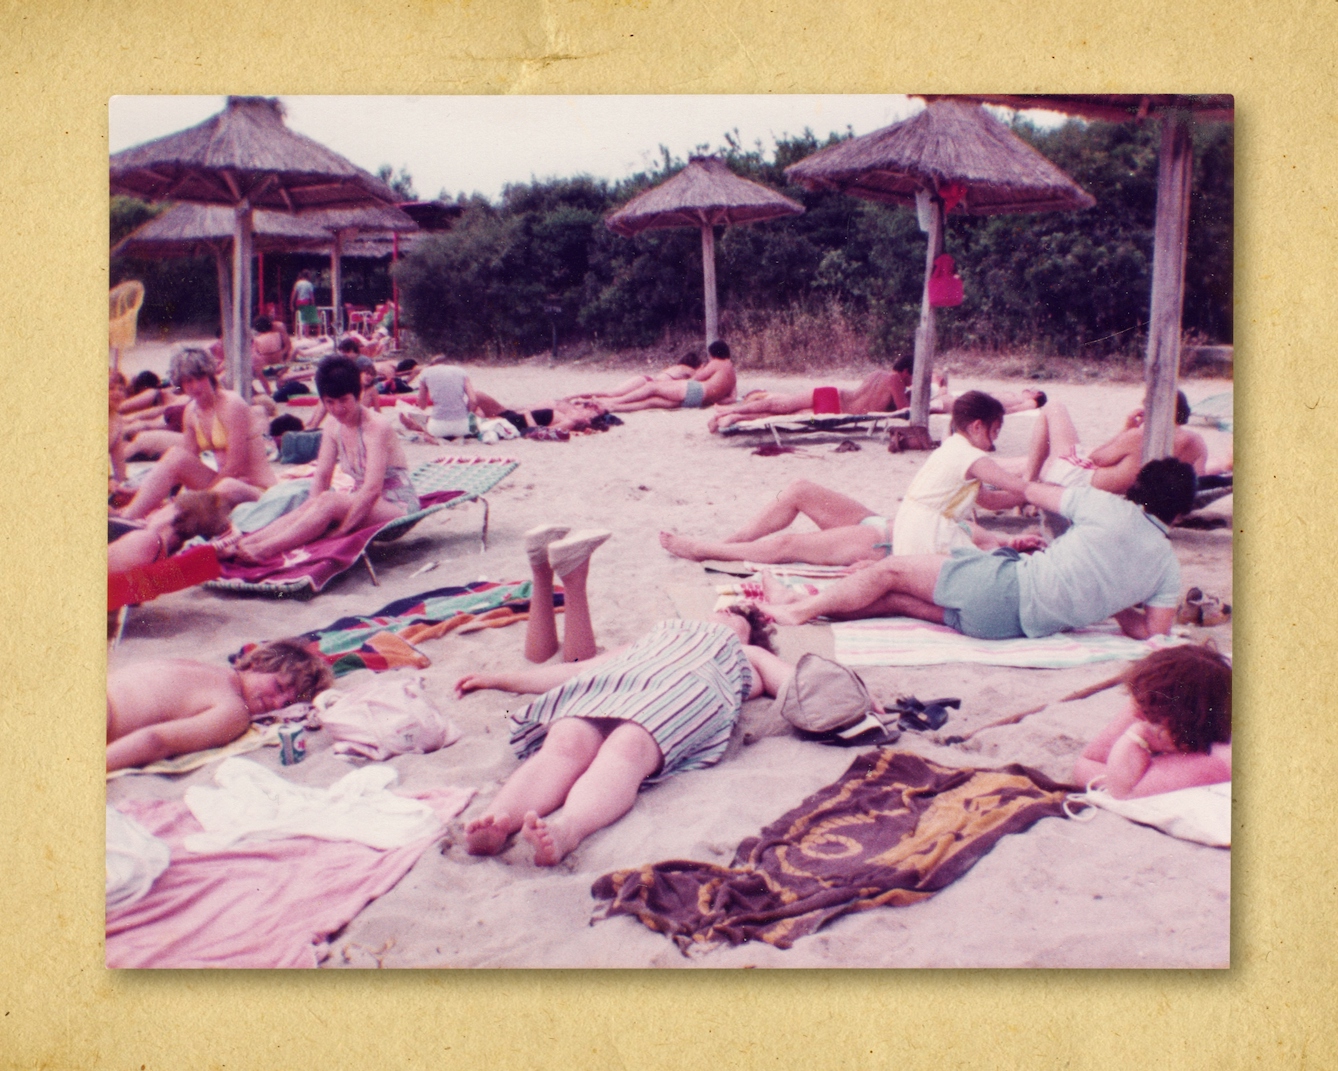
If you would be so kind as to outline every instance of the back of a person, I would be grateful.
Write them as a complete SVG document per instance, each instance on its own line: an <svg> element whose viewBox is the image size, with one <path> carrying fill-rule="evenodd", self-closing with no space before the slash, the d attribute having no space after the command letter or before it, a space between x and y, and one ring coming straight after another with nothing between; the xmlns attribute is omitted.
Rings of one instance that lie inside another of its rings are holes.
<svg viewBox="0 0 1338 1071"><path fill-rule="evenodd" d="M702 379L705 393L704 404L709 405L728 400L734 396L736 385L736 374L732 360L712 358L704 368L696 374L696 378ZM704 378L702 372L708 373Z"/></svg>
<svg viewBox="0 0 1338 1071"><path fill-rule="evenodd" d="M1162 523L1131 501L1093 488L1071 487L1063 494L1064 513L1074 524L1047 549L1019 560L1020 620L1027 636L1040 636L1097 623L1118 612L1160 595L1162 600L1179 598L1179 567Z"/></svg>
<svg viewBox="0 0 1338 1071"><path fill-rule="evenodd" d="M974 505L981 482L966 479L966 472L985 452L971 444L963 435L953 433L930 456L911 482L896 515L893 527L893 554L898 555L948 553L954 546L971 546L970 533L958 523Z"/></svg>
<svg viewBox="0 0 1338 1071"><path fill-rule="evenodd" d="M439 421L459 421L467 418L469 413L464 387L466 373L460 367L447 365L432 365L423 371L419 383L426 384L432 403L432 419Z"/></svg>

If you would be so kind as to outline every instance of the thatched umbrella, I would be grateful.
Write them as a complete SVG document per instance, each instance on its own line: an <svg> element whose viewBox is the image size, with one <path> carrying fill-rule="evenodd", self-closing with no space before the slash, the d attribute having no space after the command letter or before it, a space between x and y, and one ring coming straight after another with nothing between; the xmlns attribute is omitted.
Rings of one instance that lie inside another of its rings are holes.
<svg viewBox="0 0 1338 1071"><path fill-rule="evenodd" d="M935 343L934 311L929 299L929 279L936 258L941 254L944 207L964 213L990 214L1088 208L1096 202L1068 176L977 105L950 100L935 100L916 116L873 133L827 148L787 168L786 176L812 190L836 190L874 201L919 206L927 210L928 247L920 323L916 336L911 424L927 428L931 374Z"/></svg>
<svg viewBox="0 0 1338 1071"><path fill-rule="evenodd" d="M147 199L230 206L234 211L233 260L233 327L229 357L235 382L244 397L249 397L249 367L253 209L268 208L290 212L394 204L398 198L385 183L318 143L286 128L278 99L255 97L229 97L224 111L195 127L124 150L110 157L111 191Z"/></svg>
<svg viewBox="0 0 1338 1071"><path fill-rule="evenodd" d="M343 310L342 295L342 261L347 243L359 236L389 236L418 231L418 226L410 216L394 206L381 205L373 207L322 210L310 214L331 236L330 250L333 316L333 328L336 335L341 331Z"/></svg>
<svg viewBox="0 0 1338 1071"><path fill-rule="evenodd" d="M649 229L696 226L701 230L706 314L706 341L708 345L718 336L717 292L715 275L714 226L746 223L802 214L803 206L760 184L734 175L718 157L692 157L686 167L671 179L635 197L606 218L606 225L616 233L629 238Z"/></svg>

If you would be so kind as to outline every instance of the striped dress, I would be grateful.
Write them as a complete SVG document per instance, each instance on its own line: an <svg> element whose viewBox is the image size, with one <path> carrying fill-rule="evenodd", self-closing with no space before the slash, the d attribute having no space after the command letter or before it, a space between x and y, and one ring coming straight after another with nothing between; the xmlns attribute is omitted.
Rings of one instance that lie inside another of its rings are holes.
<svg viewBox="0 0 1338 1071"><path fill-rule="evenodd" d="M648 634L614 659L581 673L512 714L511 746L522 760L539 748L553 719L564 717L611 718L636 722L648 731L662 752L662 766L644 783L652 783L675 773L712 766L724 755L731 732L752 685L752 670L738 637L725 625L698 621L674 620L659 623Z"/></svg>

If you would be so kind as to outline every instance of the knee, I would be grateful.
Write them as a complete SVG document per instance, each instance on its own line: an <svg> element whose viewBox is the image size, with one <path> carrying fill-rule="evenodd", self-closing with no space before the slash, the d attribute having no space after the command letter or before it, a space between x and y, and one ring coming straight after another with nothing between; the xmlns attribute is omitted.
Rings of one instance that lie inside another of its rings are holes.
<svg viewBox="0 0 1338 1071"><path fill-rule="evenodd" d="M638 724L626 723L617 727L603 743L600 749L601 755L642 771L642 777L649 776L661 763L661 754L659 748L648 732Z"/></svg>
<svg viewBox="0 0 1338 1071"><path fill-rule="evenodd" d="M817 485L808 480L800 479L793 482L782 491L779 497L782 502L791 506L796 506L809 497L817 489Z"/></svg>
<svg viewBox="0 0 1338 1071"><path fill-rule="evenodd" d="M542 752L549 757L573 764L588 765L600 747L600 734L596 727L579 718L560 718L552 723L542 745Z"/></svg>

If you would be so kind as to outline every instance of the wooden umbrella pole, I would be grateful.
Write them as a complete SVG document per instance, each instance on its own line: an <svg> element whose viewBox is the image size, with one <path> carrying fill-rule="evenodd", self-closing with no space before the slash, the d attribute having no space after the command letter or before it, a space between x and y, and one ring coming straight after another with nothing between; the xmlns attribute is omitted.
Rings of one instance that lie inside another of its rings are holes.
<svg viewBox="0 0 1338 1071"><path fill-rule="evenodd" d="M235 209L233 252L233 335L231 348L228 352L234 387L244 400L250 402L251 392L250 342L251 296L251 264L253 241L252 209L248 201L244 200Z"/></svg>
<svg viewBox="0 0 1338 1071"><path fill-rule="evenodd" d="M1149 330L1145 363L1145 425L1142 462L1170 456L1174 445L1174 417L1179 364L1193 155L1188 112L1165 115L1160 148Z"/></svg>
<svg viewBox="0 0 1338 1071"><path fill-rule="evenodd" d="M220 321L225 357L231 368L231 340L233 332L231 290L231 267L221 246L214 245L214 252L217 277Z"/></svg>
<svg viewBox="0 0 1338 1071"><path fill-rule="evenodd" d="M715 266L715 249L713 224L703 223L701 228L705 307L705 326L706 342L708 346L718 338L718 301Z"/></svg>
<svg viewBox="0 0 1338 1071"><path fill-rule="evenodd" d="M910 425L927 428L932 380L932 370L936 340L935 313L930 301L929 284L936 258L942 252L943 238L942 200L935 193L930 200L930 224L927 243L925 276L920 321L916 332L911 400Z"/></svg>
<svg viewBox="0 0 1338 1071"><path fill-rule="evenodd" d="M395 350L399 350L400 337L399 318L398 314L399 298L398 284L396 273L399 247L398 238L398 232L392 232L392 311L393 341Z"/></svg>
<svg viewBox="0 0 1338 1071"><path fill-rule="evenodd" d="M335 232L335 237L331 257L332 297L332 332L337 341L341 331L342 295L342 252L344 231L340 230Z"/></svg>
<svg viewBox="0 0 1338 1071"><path fill-rule="evenodd" d="M979 733L990 729L1018 723L1027 717L1045 709L1051 704L1047 702L987 724L963 735L944 738L944 743L961 743L969 740ZM1092 685L1087 686L1071 693L1056 701L1060 703L1086 698L1119 684L1124 680L1126 674L1122 673Z"/></svg>

